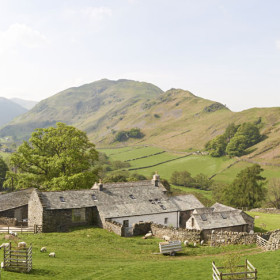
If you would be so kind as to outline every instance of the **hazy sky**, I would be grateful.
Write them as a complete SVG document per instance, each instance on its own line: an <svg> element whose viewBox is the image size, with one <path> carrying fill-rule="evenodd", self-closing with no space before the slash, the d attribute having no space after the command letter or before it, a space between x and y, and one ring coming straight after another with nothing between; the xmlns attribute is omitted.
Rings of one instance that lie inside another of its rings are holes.
<svg viewBox="0 0 280 280"><path fill-rule="evenodd" d="M104 78L113 79L123 78L151 82L165 91L173 87L189 90L197 96L221 102L234 111L255 107L280 106L280 0L127 0L96 1L92 0L0 0L0 96L37 100L43 99L69 87L77 86Z"/></svg>

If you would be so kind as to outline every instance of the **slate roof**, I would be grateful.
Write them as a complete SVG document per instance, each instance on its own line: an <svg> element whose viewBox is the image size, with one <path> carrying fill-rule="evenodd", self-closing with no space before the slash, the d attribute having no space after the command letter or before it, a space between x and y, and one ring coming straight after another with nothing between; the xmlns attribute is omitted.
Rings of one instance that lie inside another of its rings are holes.
<svg viewBox="0 0 280 280"><path fill-rule="evenodd" d="M32 192L35 189L33 188L28 188L30 189L21 190L13 192L2 194L0 196L0 212L3 211L20 207L26 205L28 205L28 201Z"/></svg>
<svg viewBox="0 0 280 280"><path fill-rule="evenodd" d="M53 210L54 209L67 209L89 207L97 206L100 215L106 218L114 218L118 217L140 215L161 213L179 211L178 206L173 203L164 193L165 190L163 186L156 187L149 181L140 181L136 182L108 183L103 185L103 190L83 190L54 192L38 192L42 204L45 209Z"/></svg>
<svg viewBox="0 0 280 280"><path fill-rule="evenodd" d="M228 211L237 210L237 209L232 207L221 204L216 202L215 204L210 207L214 209L214 212ZM241 213L241 210L240 211Z"/></svg>
<svg viewBox="0 0 280 280"><path fill-rule="evenodd" d="M225 211L208 213L200 214L193 214L192 216L196 221L198 225L201 230L206 229L214 229L228 227L243 225L247 224L243 217L241 215L239 210L234 210L236 211Z"/></svg>
<svg viewBox="0 0 280 280"><path fill-rule="evenodd" d="M170 199L178 208L178 210L183 211L191 210L197 208L201 208L205 206L193 195L181 195L179 196L170 197Z"/></svg>

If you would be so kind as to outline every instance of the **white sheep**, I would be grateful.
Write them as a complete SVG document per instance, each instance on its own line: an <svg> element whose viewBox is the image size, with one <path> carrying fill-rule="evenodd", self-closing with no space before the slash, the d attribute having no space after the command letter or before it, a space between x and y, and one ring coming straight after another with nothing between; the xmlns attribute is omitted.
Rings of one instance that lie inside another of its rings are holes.
<svg viewBox="0 0 280 280"><path fill-rule="evenodd" d="M153 235L151 231L150 231L144 236L144 240L145 239L152 237Z"/></svg>
<svg viewBox="0 0 280 280"><path fill-rule="evenodd" d="M1 269L5 268L4 267L4 262L1 262Z"/></svg>
<svg viewBox="0 0 280 280"><path fill-rule="evenodd" d="M22 242L24 241L18 243L18 248L26 248L27 246L26 242Z"/></svg>
<svg viewBox="0 0 280 280"><path fill-rule="evenodd" d="M164 235L163 238L165 241L170 241L171 238L168 236Z"/></svg>
<svg viewBox="0 0 280 280"><path fill-rule="evenodd" d="M187 247L189 243L189 241L187 240L184 241L184 246L186 246Z"/></svg>
<svg viewBox="0 0 280 280"><path fill-rule="evenodd" d="M12 235L16 237L17 237L17 233L12 231L10 231L10 235Z"/></svg>
<svg viewBox="0 0 280 280"><path fill-rule="evenodd" d="M40 252L46 252L47 251L46 247L42 247L40 250Z"/></svg>
<svg viewBox="0 0 280 280"><path fill-rule="evenodd" d="M49 252L49 257L55 257L55 252L51 252L50 254Z"/></svg>
<svg viewBox="0 0 280 280"><path fill-rule="evenodd" d="M10 243L3 243L0 245L0 249L2 249L2 247L7 247L5 248L9 247Z"/></svg>
<svg viewBox="0 0 280 280"><path fill-rule="evenodd" d="M203 246L204 242L204 240L201 240L200 245Z"/></svg>
<svg viewBox="0 0 280 280"><path fill-rule="evenodd" d="M196 241L195 243L194 241L193 246L196 247L197 245Z"/></svg>

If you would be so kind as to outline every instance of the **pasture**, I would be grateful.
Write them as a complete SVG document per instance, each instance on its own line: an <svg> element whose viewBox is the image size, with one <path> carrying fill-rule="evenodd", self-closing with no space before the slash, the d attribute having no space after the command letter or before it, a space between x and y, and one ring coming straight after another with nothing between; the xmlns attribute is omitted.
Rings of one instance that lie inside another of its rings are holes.
<svg viewBox="0 0 280 280"><path fill-rule="evenodd" d="M158 171L162 178L169 180L173 171L182 171L186 170L194 176L200 173L203 173L210 177L214 176L213 179L222 183L231 183L239 172L252 164L247 162L239 162L235 164L236 159L225 157L216 158L204 155L189 155L186 153L178 153L167 151L157 147L147 146L128 146L128 147L108 149L99 149L99 151L108 155L110 160L117 160L126 161L128 160L131 165L130 169L141 168L130 172L136 172L150 178L156 169ZM261 174L268 179L278 177L279 172L279 168L271 166L261 166L265 171Z"/></svg>
<svg viewBox="0 0 280 280"><path fill-rule="evenodd" d="M154 238L145 240L140 237L127 238L123 238L99 228L84 228L65 233L23 234L19 234L19 241L25 241L33 244L33 271L29 274L24 274L2 271L2 279L9 280L42 279L78 279L82 280L101 279L105 280L112 279L176 279L199 280L211 279L211 262L214 261L218 264L222 263L225 258L235 252L241 255L242 260L247 258L255 265L259 272L259 279L265 280L278 279L280 272L280 250L273 252L263 252L254 246L230 246L215 248L205 246L194 248L189 247L185 248L174 257L157 254L152 254L160 251L158 248L159 239ZM56 251L56 258L49 258L47 253L40 253L40 247L47 246L48 252L52 251ZM0 237L0 242L4 242L3 233ZM0 260L3 261L3 254L0 250Z"/></svg>

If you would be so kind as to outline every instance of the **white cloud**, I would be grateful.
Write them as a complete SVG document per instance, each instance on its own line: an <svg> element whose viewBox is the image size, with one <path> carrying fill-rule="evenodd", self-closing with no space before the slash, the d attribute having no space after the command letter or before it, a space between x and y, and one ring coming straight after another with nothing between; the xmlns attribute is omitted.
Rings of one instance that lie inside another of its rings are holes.
<svg viewBox="0 0 280 280"><path fill-rule="evenodd" d="M94 21L100 21L107 17L113 16L112 15L112 11L110 8L104 7L88 7L77 10L68 10L66 11L66 15L71 17L76 16L80 16L87 19Z"/></svg>
<svg viewBox="0 0 280 280"><path fill-rule="evenodd" d="M2 32L0 30L0 52L9 49L20 46L23 46L29 48L36 48L46 44L47 40L45 36L38 31L33 29L28 26L24 24L15 23L10 26L9 27L6 31Z"/></svg>

